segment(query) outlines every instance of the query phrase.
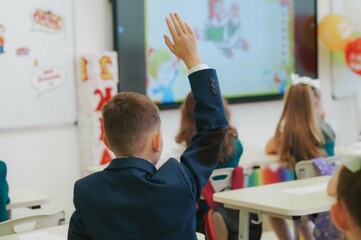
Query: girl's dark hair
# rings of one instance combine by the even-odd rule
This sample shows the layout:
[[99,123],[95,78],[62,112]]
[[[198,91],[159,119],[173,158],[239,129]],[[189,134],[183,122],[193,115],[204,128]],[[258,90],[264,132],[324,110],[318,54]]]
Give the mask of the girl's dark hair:
[[[181,115],[180,128],[178,133],[175,138],[175,141],[179,144],[184,142],[187,147],[190,143],[193,136],[196,132],[195,120],[194,113],[195,102],[192,93],[189,93],[180,108]],[[220,159],[220,163],[224,163],[229,162],[235,150],[235,143],[234,139],[238,137],[237,130],[233,127],[229,125],[228,131],[224,141],[221,153]],[[230,122],[230,111],[228,103],[226,99],[222,97],[225,112],[228,122]]]

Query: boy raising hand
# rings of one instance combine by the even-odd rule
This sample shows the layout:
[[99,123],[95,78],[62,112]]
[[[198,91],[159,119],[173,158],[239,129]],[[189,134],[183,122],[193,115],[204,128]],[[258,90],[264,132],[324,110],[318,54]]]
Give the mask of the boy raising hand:
[[171,158],[157,170],[155,166],[159,160],[162,150],[162,138],[160,128],[161,122],[158,108],[148,97],[135,93],[123,92],[116,95],[103,107],[104,141],[108,148],[113,151],[116,157],[104,171],[95,173],[77,181],[74,188],[74,200],[75,210],[70,220],[68,236],[68,240],[89,239],[98,240],[140,239],[159,240],[180,239],[195,240],[195,212],[196,202],[200,199],[201,191],[211,174],[218,161],[224,137],[228,126],[223,107],[216,71],[203,64],[197,50],[196,38],[191,28],[176,14],[170,14],[166,21],[171,37],[164,36],[165,42],[172,53],[183,61],[189,70],[189,80],[195,101],[195,118],[197,130],[189,146],[181,156],[181,162]]

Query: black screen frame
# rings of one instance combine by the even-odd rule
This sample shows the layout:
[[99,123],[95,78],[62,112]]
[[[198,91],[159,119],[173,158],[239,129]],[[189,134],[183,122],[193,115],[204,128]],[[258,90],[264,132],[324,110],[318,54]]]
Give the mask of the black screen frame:
[[[118,54],[118,69],[119,78],[118,91],[134,91],[146,95],[146,78],[145,80],[146,73],[145,40],[144,7],[144,0],[110,0],[112,3],[114,43],[114,49]],[[297,62],[299,57],[295,51],[295,73],[317,79],[318,75],[318,58],[317,35],[317,0],[294,0],[295,12],[295,18],[297,15],[296,5],[302,1],[303,5],[306,2],[311,5],[314,11],[311,13],[314,17],[314,26],[313,41],[309,40],[314,46],[313,58],[314,72],[309,73],[305,73],[298,68]],[[227,100],[230,104],[256,102],[279,100],[283,98],[284,94],[273,94],[271,95],[249,96],[245,96],[234,98],[227,98]],[[181,101],[174,103],[156,103],[161,110],[166,109],[173,109],[177,108],[181,105]],[[119,27],[121,22],[123,29],[130,29],[126,37],[131,39],[131,41],[120,36],[122,29]],[[120,14],[118,9],[125,5],[128,10],[126,10],[124,15]],[[122,48],[121,46],[124,41],[127,42],[127,48]],[[295,46],[299,44],[300,39],[295,38]],[[123,20],[127,18],[136,19],[136,21]],[[297,31],[297,30],[294,22],[294,30]]]

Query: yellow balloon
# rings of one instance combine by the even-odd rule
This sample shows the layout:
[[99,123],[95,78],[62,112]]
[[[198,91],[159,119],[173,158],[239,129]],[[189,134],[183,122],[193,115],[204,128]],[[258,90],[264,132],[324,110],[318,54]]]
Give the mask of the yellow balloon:
[[318,26],[318,36],[320,40],[325,46],[331,50],[338,51],[344,51],[348,43],[351,41],[352,29],[351,25],[341,16],[336,14],[329,14],[321,20]]

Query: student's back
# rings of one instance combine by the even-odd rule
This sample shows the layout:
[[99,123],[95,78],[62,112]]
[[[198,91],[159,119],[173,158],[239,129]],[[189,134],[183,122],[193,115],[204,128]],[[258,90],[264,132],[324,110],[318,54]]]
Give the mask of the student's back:
[[[284,105],[282,113],[276,128],[275,134],[266,145],[266,152],[269,154],[275,154],[279,155],[281,163],[291,168],[295,167],[296,163],[302,160],[309,160],[313,158],[322,157],[334,154],[334,140],[335,136],[331,127],[323,120],[324,116],[319,93],[319,81],[295,75],[291,75],[293,85],[287,91],[284,98]],[[278,238],[287,240],[292,238],[288,227],[285,220],[273,217],[270,217],[270,222]],[[313,235],[311,225],[307,220],[300,223],[300,230],[303,234],[305,240],[313,239]]]
[[[169,239],[192,239],[195,231],[193,231],[194,222],[190,221],[194,219],[195,206],[194,202],[197,191],[192,191],[192,187],[195,187],[194,179],[188,176],[189,172],[174,159],[170,159],[157,171],[152,164],[141,159],[134,158],[114,159],[109,166],[104,171],[93,174],[77,182],[75,188],[87,191],[75,193],[74,198],[78,200],[81,217],[84,226],[93,226],[86,230],[88,235],[95,239],[116,239],[115,236],[124,236],[124,239],[166,239],[165,236]],[[81,211],[83,209],[87,209],[87,211]]]
[[197,51],[195,35],[188,25],[183,22],[178,15],[171,14],[172,23],[168,18],[167,24],[173,39],[174,45],[167,36],[165,41],[169,49],[179,58],[183,60],[190,72],[189,79],[193,94],[196,100],[195,115],[197,131],[190,144],[181,156],[181,163],[171,158],[157,171],[155,167],[162,151],[162,139],[160,129],[160,119],[158,107],[148,98],[142,95],[134,93],[120,93],[113,97],[103,108],[104,138],[105,144],[115,153],[116,157],[103,172],[99,172],[86,177],[76,182],[74,189],[74,199],[75,211],[70,220],[68,236],[68,240],[87,239],[150,239],[186,239],[192,240],[196,239],[195,228],[195,206],[200,197],[201,191],[218,162],[221,148],[228,126],[224,112],[216,72],[203,65]]
[[[231,112],[227,100],[223,97],[223,104],[227,120],[229,122],[229,126],[221,151],[220,160],[215,169],[228,168],[233,168],[239,165],[240,158],[243,152],[243,147],[238,137],[238,133],[235,127],[230,124],[231,120]],[[180,108],[181,117],[179,130],[174,140],[178,143],[177,149],[173,150],[175,154],[181,152],[180,150],[185,149],[190,143],[193,136],[196,132],[196,129],[194,117],[194,110],[195,102],[191,92],[189,93]],[[218,227],[217,231],[219,235],[216,237],[223,239],[227,235],[229,240],[238,238],[238,229],[239,217],[238,210],[230,209],[226,208],[222,205],[218,205],[213,211],[211,217],[212,221],[218,222],[213,225]],[[198,202],[198,207],[196,213],[197,231],[201,232],[205,232],[205,217],[209,212],[210,208],[206,200],[202,199]],[[259,222],[258,218],[255,214],[251,214],[250,223],[250,240],[259,240],[262,232],[262,224],[253,224],[254,221]],[[209,189],[210,185],[207,185],[204,190],[208,193],[214,189]]]
[[[330,125],[325,122],[317,111],[316,104],[319,100],[318,90],[313,85],[315,80],[307,79],[306,83],[297,82],[290,87],[287,91],[284,98],[284,107],[281,116],[277,125],[274,137],[266,144],[266,152],[269,154],[276,154],[280,156],[280,161],[290,167],[294,167],[296,163],[302,160],[307,160],[318,157],[334,155],[334,147],[335,135]],[[298,78],[296,75],[292,78]]]

